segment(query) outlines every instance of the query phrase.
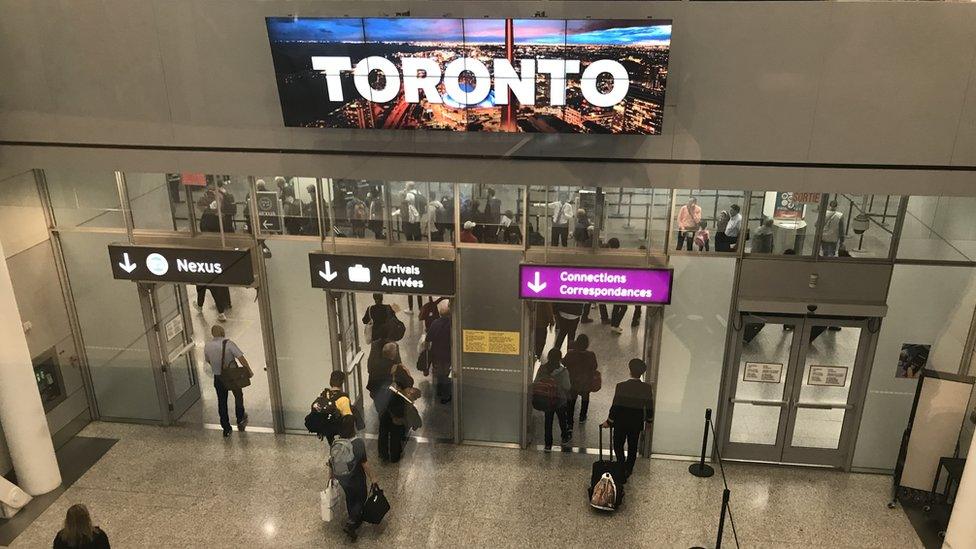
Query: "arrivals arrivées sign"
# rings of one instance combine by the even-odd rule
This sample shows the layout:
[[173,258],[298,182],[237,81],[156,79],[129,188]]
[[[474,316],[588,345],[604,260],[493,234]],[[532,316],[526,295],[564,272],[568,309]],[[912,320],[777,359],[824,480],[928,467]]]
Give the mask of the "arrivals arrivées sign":
[[115,279],[151,282],[170,282],[209,285],[251,285],[254,281],[253,267],[249,250],[184,248],[149,246],[139,246],[114,244],[108,246],[110,265]]
[[439,296],[449,296],[455,294],[455,273],[453,261],[403,258],[387,258],[363,256],[352,256],[317,253],[309,253],[309,260],[311,283],[313,287],[333,290],[413,294]]
[[661,134],[672,25],[670,20],[389,18],[361,18],[267,17],[266,21],[285,126],[299,127],[393,129],[423,129],[461,131],[568,133]]
[[613,268],[537,265],[520,265],[520,299],[580,302],[608,302],[642,304],[670,304],[673,281],[673,271],[668,268]]

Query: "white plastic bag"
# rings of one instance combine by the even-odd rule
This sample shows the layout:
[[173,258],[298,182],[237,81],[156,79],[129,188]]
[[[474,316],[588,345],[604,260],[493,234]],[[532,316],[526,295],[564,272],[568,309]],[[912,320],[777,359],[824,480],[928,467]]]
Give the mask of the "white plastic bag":
[[341,488],[335,479],[331,479],[326,489],[320,492],[320,507],[321,517],[324,522],[331,522],[337,518],[338,511],[341,498],[340,492]]

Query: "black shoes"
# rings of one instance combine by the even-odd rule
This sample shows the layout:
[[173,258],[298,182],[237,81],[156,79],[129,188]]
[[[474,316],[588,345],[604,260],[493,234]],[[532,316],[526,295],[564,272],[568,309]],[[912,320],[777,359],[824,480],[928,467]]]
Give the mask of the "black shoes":
[[581,319],[581,323],[587,324],[585,323],[590,323],[594,322],[593,319],[592,319],[588,317],[584,317]]
[[343,527],[343,531],[347,536],[351,543],[355,543],[358,538],[358,534],[354,529],[347,525]]
[[[249,421],[249,417],[246,413],[244,417],[241,421],[237,422],[238,431],[243,432],[244,432]],[[227,436],[226,432],[224,436]]]
[[226,438],[230,437],[232,430],[224,430],[223,433],[223,437]]

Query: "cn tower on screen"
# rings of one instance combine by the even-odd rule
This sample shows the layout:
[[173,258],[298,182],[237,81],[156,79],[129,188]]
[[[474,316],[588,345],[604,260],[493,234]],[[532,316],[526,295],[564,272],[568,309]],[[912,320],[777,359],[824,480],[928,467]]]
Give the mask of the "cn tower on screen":
[[[503,106],[501,117],[501,129],[508,132],[515,131],[515,113],[517,106],[515,103],[517,100],[511,90],[507,90],[508,99],[507,104]],[[505,19],[505,55],[507,60],[514,66],[514,30],[513,19]]]

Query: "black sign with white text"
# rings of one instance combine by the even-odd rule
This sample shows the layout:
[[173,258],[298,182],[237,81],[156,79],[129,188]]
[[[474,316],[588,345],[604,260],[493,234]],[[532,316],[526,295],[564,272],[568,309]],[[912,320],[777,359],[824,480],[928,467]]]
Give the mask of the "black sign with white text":
[[309,259],[312,287],[334,290],[450,296],[455,294],[455,270],[454,261],[401,258],[388,258],[336,255],[318,253],[309,253]]
[[108,250],[114,279],[150,282],[171,282],[210,285],[238,285],[247,286],[255,282],[250,252],[246,250],[214,249],[197,249],[145,246],[117,245],[109,245]]
[[258,191],[256,194],[257,213],[262,232],[267,233],[282,233],[282,216],[281,205],[276,191]]

